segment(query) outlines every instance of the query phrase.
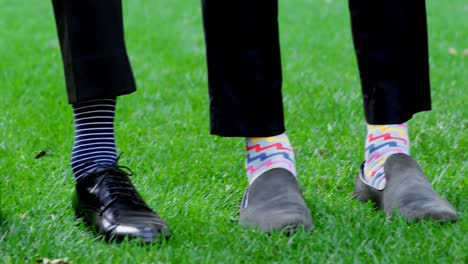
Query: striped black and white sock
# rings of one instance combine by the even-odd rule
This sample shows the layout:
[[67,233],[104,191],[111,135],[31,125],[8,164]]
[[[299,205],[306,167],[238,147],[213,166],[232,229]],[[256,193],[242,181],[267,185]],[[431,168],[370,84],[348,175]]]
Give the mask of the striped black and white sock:
[[117,155],[114,134],[114,116],[116,101],[115,99],[99,99],[85,102],[73,105],[75,125],[75,139],[71,157],[71,165],[74,176],[76,180],[80,179],[87,172],[95,168],[100,164],[106,165],[110,165],[117,162]]

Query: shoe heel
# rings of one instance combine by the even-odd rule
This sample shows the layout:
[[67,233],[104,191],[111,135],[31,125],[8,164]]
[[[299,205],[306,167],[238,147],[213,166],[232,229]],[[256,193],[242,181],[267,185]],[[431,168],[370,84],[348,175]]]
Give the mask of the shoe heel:
[[82,209],[80,208],[78,200],[77,192],[75,189],[71,197],[72,205],[73,211],[74,209],[75,218],[80,219],[84,219],[84,213]]
[[363,203],[370,201],[374,203],[375,203],[376,207],[382,207],[379,203],[380,198],[382,194],[381,191],[375,189],[365,184],[362,179],[363,177],[364,165],[364,161],[359,168],[359,172],[356,178],[355,183],[353,198]]

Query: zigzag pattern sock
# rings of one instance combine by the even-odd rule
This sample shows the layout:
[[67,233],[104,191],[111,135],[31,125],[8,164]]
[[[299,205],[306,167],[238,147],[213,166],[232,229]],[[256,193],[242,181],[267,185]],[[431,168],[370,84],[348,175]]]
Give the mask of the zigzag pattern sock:
[[407,123],[392,125],[367,125],[367,131],[365,154],[364,177],[365,177],[364,182],[374,188],[379,190],[383,190],[386,184],[386,177],[384,171],[384,161],[390,156],[397,153],[409,154],[410,149],[409,145],[408,128]]
[[88,171],[92,170],[100,164],[110,165],[116,163],[117,159],[117,155],[114,134],[114,118],[116,99],[99,99],[85,102],[73,105],[75,128],[75,135],[71,158],[71,165],[74,176],[76,180],[80,179]]
[[294,153],[287,135],[284,133],[277,136],[269,137],[246,138],[246,149],[247,153],[246,162],[246,169],[249,182],[250,184],[259,176],[270,169],[277,168],[283,168],[289,171],[296,176]]

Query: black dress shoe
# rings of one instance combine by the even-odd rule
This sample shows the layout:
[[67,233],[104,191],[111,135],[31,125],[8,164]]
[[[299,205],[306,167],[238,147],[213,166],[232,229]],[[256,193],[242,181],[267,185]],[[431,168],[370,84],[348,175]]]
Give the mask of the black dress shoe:
[[101,165],[89,172],[81,179],[76,183],[76,190],[73,196],[73,206],[76,216],[83,219],[85,223],[92,227],[99,235],[103,235],[108,240],[115,240],[120,241],[126,237],[138,239],[146,243],[157,241],[160,237],[169,238],[169,232],[167,224],[152,210],[148,207],[136,190],[129,178],[130,173],[122,170],[125,167]]
[[451,204],[434,191],[430,183],[417,163],[413,158],[405,154],[393,154],[384,162],[384,169],[387,179],[386,187],[381,191],[365,184],[363,180],[364,176],[363,172],[364,168],[364,163],[360,166],[360,171],[355,183],[354,197],[362,202],[372,201],[385,212],[387,216],[391,216],[397,211],[399,215],[409,221],[416,221],[424,219],[430,219],[440,222],[452,222],[458,220],[458,214]]

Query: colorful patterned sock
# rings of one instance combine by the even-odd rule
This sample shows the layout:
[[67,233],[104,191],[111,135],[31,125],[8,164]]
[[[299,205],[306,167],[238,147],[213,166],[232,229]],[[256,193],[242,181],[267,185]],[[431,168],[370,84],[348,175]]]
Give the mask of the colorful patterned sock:
[[286,133],[284,133],[277,136],[269,137],[246,138],[246,152],[247,150],[246,166],[247,176],[250,184],[259,176],[270,169],[277,168],[283,168],[289,171],[296,176],[294,153]]
[[397,153],[409,154],[410,147],[409,146],[408,127],[406,123],[393,125],[368,125],[367,128],[368,132],[367,133],[365,153],[364,177],[363,181],[368,185],[378,190],[383,190],[386,184],[386,177],[384,171],[384,161],[390,156]]
[[74,176],[76,180],[82,177],[88,171],[92,170],[100,164],[111,165],[117,161],[117,157],[114,134],[114,116],[116,101],[115,99],[99,99],[85,102],[73,105],[75,125],[75,139],[71,157],[71,165]]

